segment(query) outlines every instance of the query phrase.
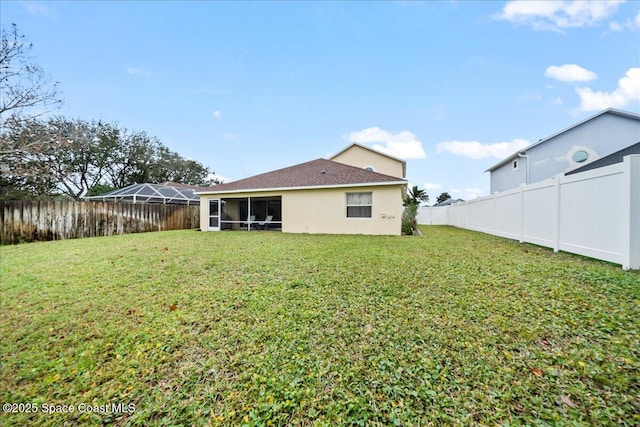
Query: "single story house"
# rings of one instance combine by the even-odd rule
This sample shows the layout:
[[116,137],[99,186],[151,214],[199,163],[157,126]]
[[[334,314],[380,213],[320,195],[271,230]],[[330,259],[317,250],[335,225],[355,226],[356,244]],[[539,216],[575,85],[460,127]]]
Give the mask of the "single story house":
[[406,194],[407,182],[405,178],[406,165],[404,161],[358,144],[353,144],[329,159],[318,159],[228,183],[201,189],[196,193],[200,196],[201,231],[235,230],[276,230],[293,233],[364,234],[377,235],[400,235],[403,200]]
[[590,164],[632,146],[640,142],[640,115],[615,109],[607,109],[568,128],[537,142],[529,147],[515,153],[491,167],[485,172],[490,172],[490,183],[491,193],[500,192],[515,188],[522,184],[529,184],[545,180],[559,174],[566,174]]

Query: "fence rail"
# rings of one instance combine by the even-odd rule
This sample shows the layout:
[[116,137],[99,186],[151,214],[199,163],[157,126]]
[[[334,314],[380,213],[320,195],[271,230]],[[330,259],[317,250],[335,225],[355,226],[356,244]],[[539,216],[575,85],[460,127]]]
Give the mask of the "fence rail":
[[418,215],[418,223],[428,225],[445,224],[553,248],[554,252],[560,250],[621,264],[624,269],[640,269],[640,155],[629,155],[620,163],[567,176],[560,175],[548,180],[463,203],[442,207],[421,208]]
[[110,202],[76,201],[0,201],[0,245],[13,244],[23,242],[69,239],[166,230],[191,229],[199,227],[199,206],[191,206],[152,204],[137,204]]

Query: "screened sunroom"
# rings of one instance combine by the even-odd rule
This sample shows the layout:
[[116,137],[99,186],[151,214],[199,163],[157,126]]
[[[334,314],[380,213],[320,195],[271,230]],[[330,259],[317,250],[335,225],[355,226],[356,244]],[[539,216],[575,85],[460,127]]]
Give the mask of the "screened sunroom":
[[263,230],[282,231],[282,196],[272,196],[270,197],[240,197],[212,198],[208,200],[208,207],[209,229],[212,230],[218,229],[223,230]]

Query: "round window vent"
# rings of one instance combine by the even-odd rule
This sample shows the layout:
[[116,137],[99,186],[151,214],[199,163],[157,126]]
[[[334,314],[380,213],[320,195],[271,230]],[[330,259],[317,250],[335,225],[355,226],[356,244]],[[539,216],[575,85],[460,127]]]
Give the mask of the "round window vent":
[[583,150],[579,150],[574,153],[572,157],[575,162],[580,163],[585,162],[588,158],[589,156],[587,152]]
[[375,172],[375,168],[373,166],[369,165],[367,167],[366,165],[364,169],[372,172]]

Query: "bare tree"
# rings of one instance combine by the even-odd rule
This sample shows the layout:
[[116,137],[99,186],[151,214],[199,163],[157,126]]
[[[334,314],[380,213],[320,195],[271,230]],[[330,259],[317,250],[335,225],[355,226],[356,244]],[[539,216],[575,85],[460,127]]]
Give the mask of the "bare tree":
[[48,165],[49,159],[53,157],[57,149],[56,141],[51,141],[46,124],[41,122],[34,118],[22,118],[16,115],[11,115],[3,124],[0,134],[0,198],[7,199],[31,199],[56,193],[56,183]]
[[24,109],[36,107],[59,107],[62,103],[59,92],[58,82],[51,83],[42,68],[33,62],[33,58],[29,54],[33,46],[24,35],[19,34],[16,25],[12,23],[10,31],[2,30],[0,53],[0,124],[4,123],[8,116],[19,113]]

